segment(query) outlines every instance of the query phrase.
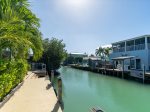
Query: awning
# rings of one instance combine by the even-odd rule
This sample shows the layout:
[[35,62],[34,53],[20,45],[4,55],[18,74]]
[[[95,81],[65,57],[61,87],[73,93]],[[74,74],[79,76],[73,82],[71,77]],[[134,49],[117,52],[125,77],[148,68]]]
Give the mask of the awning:
[[124,60],[128,59],[135,58],[135,56],[122,56],[124,57],[120,57],[112,58],[112,60]]

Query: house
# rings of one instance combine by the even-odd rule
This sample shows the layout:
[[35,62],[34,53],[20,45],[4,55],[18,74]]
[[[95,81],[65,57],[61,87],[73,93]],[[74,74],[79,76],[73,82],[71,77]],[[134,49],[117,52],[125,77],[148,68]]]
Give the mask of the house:
[[119,60],[123,59],[124,60],[123,62],[126,68],[138,70],[142,70],[144,64],[146,70],[150,70],[150,35],[144,35],[142,36],[141,36],[125,40],[113,43],[112,44],[112,53],[110,55],[110,59],[115,59],[112,61],[115,61],[114,64],[117,69],[117,66],[122,64],[122,61]]
[[84,57],[83,60],[83,66],[87,66],[93,68],[94,69],[96,67],[100,66],[101,62],[101,61],[100,57],[92,56],[88,56],[90,57]]
[[64,65],[69,64],[82,64],[83,59],[84,57],[88,57],[89,56],[85,53],[70,53],[69,55],[68,53],[68,58],[66,59],[64,63],[66,64]]
[[70,53],[69,55],[70,57],[79,58],[87,57],[88,55],[85,53]]

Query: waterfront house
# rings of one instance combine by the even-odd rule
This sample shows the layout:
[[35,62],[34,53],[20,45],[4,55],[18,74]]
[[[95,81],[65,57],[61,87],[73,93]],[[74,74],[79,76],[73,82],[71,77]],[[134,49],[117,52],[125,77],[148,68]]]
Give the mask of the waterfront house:
[[89,56],[85,53],[70,53],[69,55],[68,53],[68,58],[66,59],[64,63],[66,64],[64,65],[71,64],[82,64],[83,60],[84,57],[88,57]]
[[[118,65],[122,65],[122,62],[120,61],[119,60],[122,56],[125,60],[124,61],[125,68],[130,69],[138,70],[142,70],[144,64],[146,70],[150,70],[150,35],[144,35],[142,36],[141,36],[125,40],[116,42],[114,43],[112,43],[112,53],[110,55],[110,59],[115,59],[115,60],[114,64],[117,69]],[[118,58],[118,61],[117,59]]]
[[69,55],[70,57],[79,58],[80,57],[81,58],[89,56],[85,53],[70,53]]
[[101,61],[100,57],[92,56],[88,56],[90,57],[84,57],[83,60],[83,66],[87,66],[92,68],[93,69],[100,66],[101,62]]

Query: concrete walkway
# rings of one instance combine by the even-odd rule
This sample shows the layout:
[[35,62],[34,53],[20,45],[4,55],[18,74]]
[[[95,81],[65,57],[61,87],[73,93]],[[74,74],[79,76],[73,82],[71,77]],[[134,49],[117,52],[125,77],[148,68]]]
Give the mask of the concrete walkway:
[[50,83],[48,79],[48,77],[40,78],[35,74],[31,72],[29,72],[25,79],[23,86],[14,94],[11,98],[0,110],[0,112],[62,112],[60,107],[59,106],[57,102],[57,99],[53,89],[53,87],[48,86]]

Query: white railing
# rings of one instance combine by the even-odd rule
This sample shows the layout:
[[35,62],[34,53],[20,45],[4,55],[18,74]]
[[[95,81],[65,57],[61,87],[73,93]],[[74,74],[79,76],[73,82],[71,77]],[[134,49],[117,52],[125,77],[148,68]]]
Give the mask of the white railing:
[[145,44],[138,44],[140,45],[135,45],[135,50],[144,50],[145,48]]
[[125,52],[125,47],[121,47],[119,48],[114,48],[113,51],[114,53],[119,52]]
[[[131,51],[140,50],[144,50],[145,48],[145,44],[140,44],[136,45],[126,46],[126,51]],[[113,51],[114,53],[121,52],[125,52],[125,47],[120,47],[118,48],[114,48]],[[150,42],[148,45],[148,49],[150,49]]]
[[[130,51],[139,50],[144,50],[145,48],[145,44],[139,44],[137,45],[127,46],[126,49],[126,51]],[[149,44],[149,48],[150,50],[150,46]]]
[[126,51],[134,51],[135,50],[135,46],[133,44],[132,46],[128,46],[126,47]]
[[120,47],[119,50],[119,52],[125,52],[125,47]]
[[113,48],[113,51],[114,53],[119,51],[118,50],[117,48]]

